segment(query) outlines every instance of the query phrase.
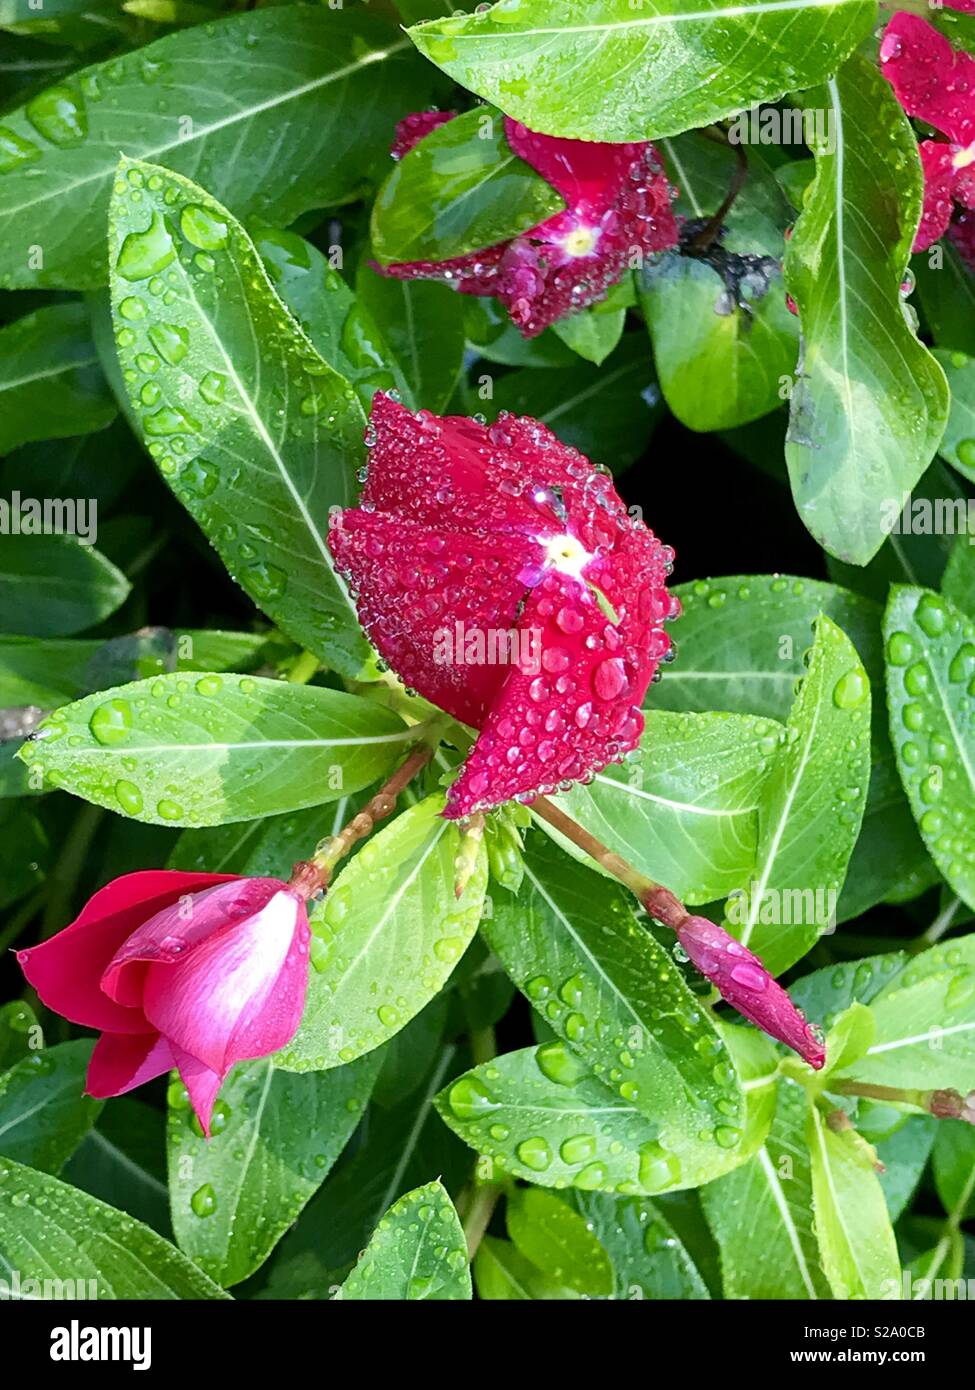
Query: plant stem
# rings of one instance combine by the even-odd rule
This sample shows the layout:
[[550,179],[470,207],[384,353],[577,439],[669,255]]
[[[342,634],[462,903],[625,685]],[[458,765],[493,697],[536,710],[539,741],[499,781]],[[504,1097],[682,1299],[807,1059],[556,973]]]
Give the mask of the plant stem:
[[483,1237],[487,1230],[496,1205],[503,1189],[498,1183],[484,1183],[475,1190],[473,1200],[463,1224],[463,1228],[467,1244],[468,1256],[469,1261],[473,1261]]
[[557,831],[585,853],[632,892],[653,917],[675,930],[689,915],[683,904],[667,889],[640,872],[622,856],[611,850],[564,812],[546,797],[540,796],[531,803],[531,809]]
[[915,949],[920,950],[937,943],[953,924],[954,919],[962,905],[961,900],[956,894],[949,898],[944,907],[917,941]]
[[[478,1183],[475,1177],[472,1199],[463,1223],[468,1252],[468,1260],[472,1261],[489,1224],[498,1200],[504,1189],[501,1184],[494,1182]],[[475,1066],[490,1061],[498,1054],[494,1029],[491,1025],[485,1028],[470,1030],[471,1053]]]
[[827,1089],[839,1094],[893,1103],[909,1104],[926,1110],[926,1097],[932,1093],[914,1089],[907,1089],[857,1081],[853,1079],[848,1081],[839,1081],[827,1084]]
[[84,868],[92,842],[105,812],[101,807],[88,804],[81,808],[63,842],[60,857],[48,877],[48,896],[41,923],[40,938],[44,941],[66,925],[76,884]]
[[[294,866],[290,886],[307,899],[327,887],[336,866],[355,844],[370,834],[378,822],[392,813],[399,795],[431,759],[435,750],[435,741],[429,741],[435,723],[439,732],[440,721],[432,721],[422,741],[381,788],[336,836],[329,837],[308,861],[302,861]],[[424,726],[416,725],[419,733]]]
[[287,682],[297,684],[306,684],[316,675],[321,664],[319,658],[312,652],[305,650],[297,657],[287,675]]
[[715,213],[683,249],[685,255],[699,257],[706,254],[721,231],[724,221],[734,204],[745,182],[748,172],[747,154],[740,143],[731,142],[722,130],[720,137],[708,134],[711,139],[722,138],[724,143],[731,146],[736,156],[736,168],[727,194]]
[[16,942],[21,933],[37,913],[43,904],[47,894],[47,888],[42,885],[20,905],[19,909],[11,915],[0,934],[0,951],[4,951]]

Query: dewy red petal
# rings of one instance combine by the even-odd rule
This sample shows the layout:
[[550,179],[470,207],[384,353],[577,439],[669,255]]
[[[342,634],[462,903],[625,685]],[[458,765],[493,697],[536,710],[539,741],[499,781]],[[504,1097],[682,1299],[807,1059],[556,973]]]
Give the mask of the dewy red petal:
[[[561,212],[512,239],[454,259],[391,264],[381,273],[398,278],[440,278],[466,294],[498,297],[525,337],[535,336],[561,317],[604,298],[607,290],[650,255],[676,245],[679,236],[671,205],[670,189],[652,145],[647,142],[611,144],[560,139],[538,134],[506,117],[504,130],[510,147],[559,191],[568,206]],[[399,123],[394,153],[400,156],[430,129],[434,113],[422,113]],[[442,124],[445,113],[437,113],[435,124]]]
[[401,159],[425,136],[437,128],[453,119],[457,113],[452,111],[429,111],[409,114],[398,123],[391,152],[394,159]]
[[946,141],[924,140],[919,147],[925,178],[924,210],[913,249],[921,252],[946,233],[956,201],[970,208],[975,202],[975,76],[975,57],[954,48],[947,38],[918,16],[897,12],[888,24],[880,48],[881,68],[906,113],[929,124],[946,137]]
[[677,610],[665,587],[672,555],[639,519],[631,518],[609,479],[537,421],[502,414],[495,424],[410,412],[381,392],[374,399],[369,429],[370,458],[360,508],[342,513],[330,531],[329,545],[356,598],[362,624],[386,661],[416,691],[482,732],[449,795],[447,816],[463,816],[513,798],[527,799],[589,775],[636,746],[644,724],[640,706],[657,666],[671,646],[662,624]]
[[968,212],[961,212],[949,228],[949,238],[971,270],[975,273],[975,214]]
[[826,1054],[822,1037],[806,1020],[783,989],[765,968],[760,959],[717,924],[702,917],[688,916],[676,927],[678,942],[697,969],[716,986],[723,999],[767,1034],[793,1049],[814,1069],[820,1070],[825,1062]]

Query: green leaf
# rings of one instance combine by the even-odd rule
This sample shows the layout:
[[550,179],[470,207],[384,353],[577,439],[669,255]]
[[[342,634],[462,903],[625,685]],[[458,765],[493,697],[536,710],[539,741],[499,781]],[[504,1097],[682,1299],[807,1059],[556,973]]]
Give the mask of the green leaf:
[[942,593],[967,617],[975,620],[975,549],[969,543],[970,537],[966,534],[957,537],[952,547],[942,581]]
[[[939,449],[940,455],[970,481],[975,481],[975,356],[940,349],[933,352],[945,373],[950,393],[950,411],[946,428]],[[968,539],[969,506],[966,499],[961,505],[964,525],[954,527]]]
[[878,1175],[892,1222],[897,1220],[907,1206],[922,1176],[937,1135],[950,1124],[929,1115],[914,1114],[907,1117],[904,1123],[892,1134],[875,1144],[878,1159],[884,1166],[884,1171]]
[[774,1059],[760,1038],[761,1055],[739,1060],[748,1111],[743,1141],[727,1148],[715,1137],[719,1129],[702,1130],[700,1113],[691,1097],[671,1093],[652,1122],[615,1089],[598,1081],[560,1039],[511,1053],[468,1071],[437,1097],[437,1107],[447,1125],[479,1153],[491,1159],[497,1171],[547,1187],[573,1186],[617,1195],[648,1195],[702,1184],[746,1160],[764,1138],[774,1102]]
[[465,1237],[452,1202],[440,1182],[432,1182],[404,1195],[389,1209],[340,1292],[342,1300],[432,1300],[471,1299],[472,1293]]
[[457,1047],[447,1044],[433,1060],[419,1095],[409,1096],[388,1110],[373,1104],[354,1153],[338,1166],[309,1204],[298,1225],[284,1237],[273,1258],[268,1289],[272,1296],[288,1297],[299,1295],[330,1296],[351,1268],[387,1208],[404,1193],[428,1180],[431,1173],[437,1173],[449,1191],[457,1191],[470,1175],[470,1154],[443,1123],[431,1105],[434,1094],[457,1072]]
[[614,1280],[614,1296],[621,1299],[709,1299],[710,1294],[688,1251],[663,1214],[662,1206],[642,1197],[614,1198],[601,1193],[572,1189],[561,1196],[579,1213],[610,1258]]
[[858,56],[850,59],[827,86],[806,94],[807,105],[826,111],[835,139],[815,138],[816,173],[785,255],[785,284],[798,306],[804,344],[803,359],[792,395],[786,457],[799,515],[818,542],[839,559],[863,566],[877,552],[909,493],[934,456],[948,417],[948,391],[941,367],[917,338],[901,295],[911,243],[921,214],[922,180],[914,133],[886,80],[872,62]]
[[577,1294],[551,1281],[524,1256],[512,1242],[485,1235],[481,1240],[472,1267],[474,1283],[479,1299],[493,1301],[511,1301],[577,1298]]
[[378,323],[406,378],[414,403],[421,408],[441,413],[453,393],[462,369],[465,346],[464,320],[465,312],[464,298],[446,285],[427,281],[402,281],[383,277],[365,264],[360,267],[356,281],[356,297]]
[[66,1281],[84,1297],[92,1297],[92,1283],[99,1299],[220,1299],[224,1292],[176,1248],[140,1222],[53,1177],[6,1159],[0,1161],[0,1191],[4,1198],[4,1219],[0,1232],[0,1261],[7,1269],[19,1271],[22,1290],[27,1280],[54,1281],[46,1293],[24,1291],[21,1296],[61,1298],[80,1296],[66,1291]]
[[887,1298],[900,1287],[900,1268],[896,1244],[882,1189],[875,1174],[843,1135],[830,1130],[817,1106],[810,1107],[807,1125],[807,1141],[810,1152],[815,1227],[822,1264],[834,1295],[838,1299]]
[[102,374],[90,331],[87,310],[82,303],[75,301],[45,307],[0,329],[0,453],[5,453],[31,440],[58,438],[102,430],[116,415],[116,406]]
[[44,775],[46,781],[112,810],[156,824],[215,825],[331,801],[375,781],[417,736],[392,713],[372,702],[334,690],[293,685],[257,677],[174,674],[97,693],[56,711],[41,723],[20,753],[21,760]]
[[975,934],[932,947],[905,964],[869,1002],[876,1025],[876,1036],[866,1053],[849,1068],[859,1081],[901,1087],[971,1089],[975,1052]]
[[[648,262],[638,280],[640,300],[653,343],[656,369],[667,404],[682,423],[695,430],[708,431],[738,427],[781,407],[783,381],[791,379],[798,353],[798,324],[786,305],[780,266],[784,232],[793,215],[769,167],[752,150],[745,184],[724,221],[725,231],[714,241],[712,257],[669,252]],[[660,152],[681,195],[674,209],[691,223],[704,222],[719,210],[735,174],[736,150],[695,133],[662,142]],[[768,257],[748,274],[745,264],[726,261],[728,257]]]
[[944,239],[937,247],[941,262],[932,264],[932,250],[912,257],[912,268],[916,275],[918,296],[935,342],[939,348],[959,351],[975,356],[975,278],[957,250]]
[[569,860],[553,845],[535,834],[526,849],[523,886],[517,897],[501,891],[495,895],[493,916],[484,920],[483,933],[509,975],[551,1027],[584,1061],[588,1068],[650,1119],[671,1110],[683,1131],[716,1129],[731,1147],[740,1140],[744,1103],[731,1057],[715,1026],[666,951],[635,916],[630,895],[617,884],[597,879],[591,870]]
[[887,645],[887,682],[891,737],[896,752],[899,772],[924,842],[942,874],[968,906],[975,906],[975,834],[970,812],[975,792],[975,738],[972,733],[972,695],[975,690],[975,625],[946,599],[927,590],[905,586],[893,587],[884,622]]
[[507,373],[495,380],[490,401],[476,404],[492,421],[501,410],[533,417],[555,431],[562,442],[576,448],[593,462],[611,468],[618,473],[636,461],[643,453],[662,410],[643,334],[626,334],[599,374],[581,363],[554,371],[547,367],[529,367]]
[[316,806],[297,812],[197,830],[185,830],[179,837],[167,861],[167,868],[189,872],[230,873],[255,876],[286,877],[293,863],[307,854],[309,846],[324,838],[323,832],[336,835],[365,797],[360,793],[354,798],[344,795],[331,804],[326,815]]
[[185,1090],[177,1080],[171,1088],[168,1155],[173,1225],[179,1247],[216,1282],[224,1286],[240,1283],[263,1264],[271,1250],[324,1180],[360,1120],[379,1068],[380,1057],[376,1054],[347,1067],[305,1077],[280,1071],[266,1058],[237,1065],[226,1080],[214,1109],[211,1139],[207,1140],[194,1119]]
[[168,1238],[171,1232],[165,1151],[165,1117],[162,1112],[128,1095],[109,1100],[102,1111],[96,1126],[85,1137],[66,1165],[63,1176],[73,1186],[123,1210]]
[[935,1186],[945,1211],[960,1221],[970,1219],[975,1213],[975,1128],[963,1121],[942,1121],[938,1124],[932,1157],[932,1169]]
[[46,1172],[57,1173],[97,1119],[102,1103],[85,1094],[85,1076],[92,1049],[90,1041],[76,1041],[30,1053],[0,1076],[0,1156],[13,1159]]
[[821,935],[835,925],[833,914],[863,817],[869,777],[870,735],[870,683],[853,644],[830,619],[822,615],[817,621],[809,665],[788,720],[786,738],[769,773],[759,814],[759,839],[754,876],[726,908],[729,926],[741,942],[757,953],[774,975],[800,959]]
[[408,404],[413,404],[412,391],[372,316],[318,248],[292,232],[259,225],[253,232],[254,243],[278,294],[324,361],[355,387],[363,406],[367,408],[376,389],[397,389]]
[[365,419],[351,386],[322,359],[275,295],[254,245],[224,207],[195,184],[153,166],[121,164],[110,210],[112,302],[120,364],[147,446],[168,484],[202,527],[241,586],[288,634],[346,675],[357,675],[368,653],[351,600],[335,572],[326,539],[330,506],[352,505],[356,491],[353,469],[362,455]]
[[675,710],[722,710],[767,716],[783,722],[789,717],[796,679],[804,674],[803,656],[808,646],[813,622],[821,612],[838,624],[853,642],[872,682],[882,679],[883,663],[879,605],[836,585],[785,575],[741,575],[677,585],[674,591],[681,601],[682,613],[671,629],[680,659],[665,668],[661,682],[653,687],[650,699],[653,707]]
[[29,1005],[19,1000],[0,1005],[0,1070],[4,1071],[31,1054],[32,1050],[43,1044],[43,1033],[35,1014]]
[[824,1080],[832,1074],[848,1070],[867,1053],[876,1036],[876,1022],[872,1011],[865,1005],[855,1002],[844,1011],[831,1027],[826,1042],[827,1064],[822,1076]]
[[323,902],[312,911],[312,967],[302,1025],[289,1045],[276,1059],[278,1065],[298,1072],[339,1066],[377,1048],[406,1025],[443,986],[474,935],[481,913],[487,881],[487,856],[482,841],[474,871],[461,898],[454,896],[455,862],[461,841],[457,823],[442,818],[443,796],[435,795],[408,809],[374,836],[338,876]]
[[566,807],[575,820],[657,882],[664,883],[685,902],[699,904],[723,898],[747,876],[755,865],[759,817],[765,779],[784,734],[781,725],[764,718],[718,713],[691,715],[649,709],[638,757],[606,768],[588,786],[577,786],[563,796]]
[[458,82],[534,129],[552,135],[602,141],[646,140],[709,124],[741,109],[824,79],[870,30],[876,17],[873,4],[852,0],[828,8],[801,0],[788,7],[756,0],[732,6],[712,0],[671,0],[635,7],[627,0],[503,0],[484,12],[435,20],[408,31],[420,50]]
[[99,551],[69,535],[5,534],[0,557],[0,631],[39,637],[65,636],[96,625],[119,608],[130,592],[129,580]]
[[592,1296],[607,1296],[613,1292],[614,1282],[613,1270],[607,1253],[582,1216],[554,1194],[538,1188],[529,1187],[515,1190],[509,1194],[506,1210],[508,1234],[518,1251],[554,1283]]
[[802,1087],[784,1078],[778,1085],[775,1117],[765,1143],[752,1160],[704,1187],[700,1195],[710,1225],[720,1248],[723,1292],[727,1299],[828,1299],[829,1289],[822,1272],[812,1219],[812,1180],[805,1131],[808,1104]]
[[479,105],[427,133],[392,169],[378,193],[372,209],[371,236],[373,250],[380,263],[447,260],[498,244],[532,228],[563,209],[566,202],[546,180],[513,152],[505,137],[503,117],[497,112]]
[[596,365],[601,365],[619,344],[624,328],[626,316],[626,308],[612,309],[599,305],[570,314],[553,325],[553,332],[579,356]]
[[371,166],[384,157],[396,119],[413,104],[423,107],[431,90],[405,39],[391,26],[368,15],[294,5],[250,12],[173,33],[145,47],[80,72],[4,117],[3,129],[9,154],[0,224],[0,287],[93,288],[108,282],[104,237],[105,212],[119,152],[200,178],[240,217],[255,212],[286,225],[305,211],[354,198]]
[[260,655],[268,645],[268,638],[262,634],[176,630],[158,627],[111,639],[33,640],[25,637],[0,637],[0,707],[35,705],[48,710],[96,690],[176,670],[216,671],[231,670],[245,671],[260,664]]

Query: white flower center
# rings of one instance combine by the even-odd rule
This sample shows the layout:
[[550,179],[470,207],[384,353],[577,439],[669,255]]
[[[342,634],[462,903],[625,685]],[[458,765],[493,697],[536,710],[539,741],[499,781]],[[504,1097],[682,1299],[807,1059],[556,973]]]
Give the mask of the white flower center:
[[972,142],[969,146],[961,148],[954,154],[952,162],[954,170],[961,170],[970,166],[975,162],[975,142]]
[[546,566],[578,579],[593,557],[576,538],[568,534],[563,534],[544,540]]
[[562,241],[563,250],[569,257],[576,258],[592,255],[595,251],[599,240],[600,234],[599,228],[590,226],[580,225],[565,235]]

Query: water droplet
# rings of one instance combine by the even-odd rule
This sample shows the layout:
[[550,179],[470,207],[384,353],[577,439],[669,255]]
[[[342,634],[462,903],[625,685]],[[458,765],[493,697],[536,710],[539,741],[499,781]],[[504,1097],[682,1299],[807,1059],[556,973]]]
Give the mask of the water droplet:
[[130,734],[132,725],[132,710],[128,701],[121,698],[115,698],[97,706],[89,719],[89,730],[98,743],[104,746],[113,747],[126,742]]
[[869,691],[869,681],[862,671],[854,668],[840,677],[833,689],[833,703],[838,708],[847,710],[856,708],[867,698]]
[[58,84],[42,91],[28,101],[25,107],[25,116],[39,133],[57,147],[71,147],[83,142],[88,132],[88,121],[83,99],[65,84]]
[[131,281],[141,280],[157,274],[174,260],[176,254],[172,239],[161,212],[155,211],[149,225],[144,231],[130,233],[125,237],[116,262],[116,267],[120,275]]
[[189,336],[187,330],[180,326],[157,322],[148,329],[148,336],[155,350],[164,361],[173,366],[178,365],[185,357],[189,349]]
[[212,1184],[206,1182],[194,1192],[190,1200],[191,1209],[196,1216],[202,1218],[213,1214],[217,1208],[217,1198]]
[[195,246],[205,251],[221,249],[228,241],[228,224],[201,205],[190,204],[183,208],[180,217],[180,228],[184,236]]
[[130,781],[123,779],[115,783],[115,796],[123,812],[131,816],[137,816],[143,810],[143,797],[139,788]]
[[546,1140],[541,1135],[527,1139],[518,1144],[516,1150],[517,1157],[525,1166],[534,1171],[543,1171],[549,1167],[552,1161],[552,1152]]

